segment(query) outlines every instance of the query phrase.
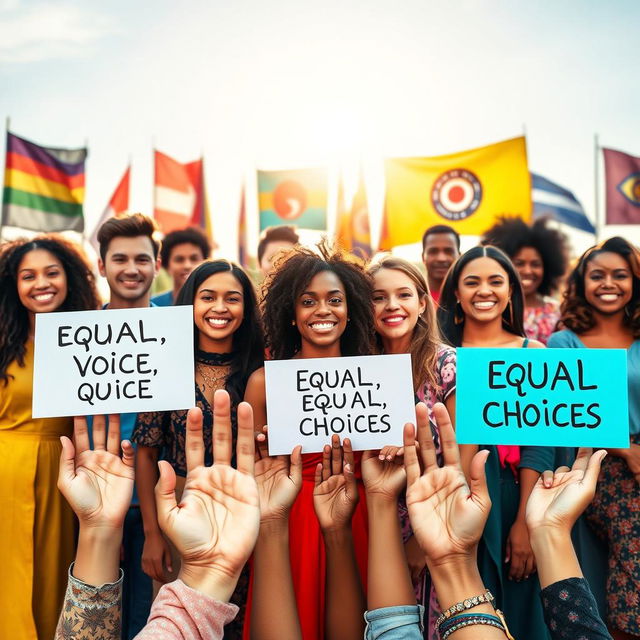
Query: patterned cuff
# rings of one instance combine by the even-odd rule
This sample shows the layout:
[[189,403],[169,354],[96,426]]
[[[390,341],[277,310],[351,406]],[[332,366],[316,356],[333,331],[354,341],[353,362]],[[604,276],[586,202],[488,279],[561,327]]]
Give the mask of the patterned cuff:
[[69,567],[66,601],[73,606],[84,607],[89,606],[102,608],[112,606],[120,603],[124,574],[121,568],[119,578],[115,583],[106,583],[100,586],[93,586],[87,584],[73,576],[74,563]]

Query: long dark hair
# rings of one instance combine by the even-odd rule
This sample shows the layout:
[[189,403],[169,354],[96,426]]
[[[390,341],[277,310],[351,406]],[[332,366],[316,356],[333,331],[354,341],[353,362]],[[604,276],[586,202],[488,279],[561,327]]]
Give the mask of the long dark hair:
[[640,251],[630,243],[622,237],[615,236],[587,250],[581,257],[569,277],[561,308],[561,324],[578,334],[583,333],[594,327],[597,321],[592,308],[586,299],[584,287],[586,267],[592,260],[600,254],[606,252],[616,253],[625,259],[631,271],[633,281],[632,298],[626,306],[623,323],[630,328],[635,339],[640,338]]
[[371,278],[366,273],[362,261],[330,247],[323,242],[318,245],[319,255],[304,247],[295,247],[276,262],[275,269],[264,282],[262,304],[266,343],[274,359],[290,359],[301,349],[301,338],[297,327],[292,324],[297,300],[314,276],[324,271],[331,271],[337,276],[345,288],[348,312],[350,321],[340,339],[341,354],[347,356],[371,354],[373,349],[374,328]]
[[[234,357],[232,361],[229,375],[224,386],[231,396],[232,404],[237,405],[242,400],[249,375],[263,364],[264,356],[264,346],[256,296],[253,286],[249,278],[242,268],[236,264],[224,259],[210,261],[206,261],[201,264],[191,273],[179,293],[174,305],[192,305],[199,287],[207,279],[216,273],[231,273],[240,283],[242,287],[244,306],[243,319],[239,327],[233,335],[232,346]],[[194,322],[194,353],[198,352],[198,330]]]
[[38,236],[31,240],[21,239],[5,244],[0,250],[0,378],[6,385],[8,381],[7,368],[15,360],[23,367],[29,330],[29,313],[20,301],[17,289],[17,275],[19,266],[26,253],[40,249],[48,251],[61,262],[67,279],[67,296],[57,311],[96,310],[99,305],[99,299],[95,284],[95,278],[80,248],[60,236],[51,234]]
[[443,284],[437,316],[441,332],[444,338],[451,346],[458,347],[462,345],[463,333],[465,319],[464,315],[456,314],[457,299],[455,292],[458,287],[460,275],[467,264],[480,257],[488,257],[494,260],[506,271],[512,291],[510,303],[502,313],[502,325],[505,330],[517,336],[525,337],[524,324],[524,298],[518,274],[508,256],[501,250],[491,245],[474,247],[459,257],[449,270]]

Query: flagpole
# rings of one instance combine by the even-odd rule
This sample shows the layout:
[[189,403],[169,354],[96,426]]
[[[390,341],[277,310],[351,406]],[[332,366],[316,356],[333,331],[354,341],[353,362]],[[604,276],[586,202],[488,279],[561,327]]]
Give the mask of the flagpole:
[[[0,211],[0,241],[2,238],[2,233],[4,214],[4,205],[2,205],[2,209]],[[8,143],[8,138],[10,127],[10,116],[6,116],[5,122],[6,126],[6,132],[5,139]],[[6,148],[5,150],[5,171],[6,169]],[[4,191],[4,186],[3,189]]]
[[602,232],[602,222],[599,201],[599,174],[598,170],[599,160],[599,140],[597,132],[594,136],[594,185],[595,215],[596,243],[599,242]]

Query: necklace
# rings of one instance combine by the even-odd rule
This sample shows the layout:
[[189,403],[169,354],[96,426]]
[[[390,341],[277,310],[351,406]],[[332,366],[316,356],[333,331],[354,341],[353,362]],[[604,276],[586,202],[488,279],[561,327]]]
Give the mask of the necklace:
[[226,378],[229,372],[229,365],[218,365],[215,367],[221,369],[221,371],[215,373],[211,373],[205,369],[199,361],[196,365],[196,369],[203,381],[203,391],[207,388],[215,390],[221,387],[217,384]]

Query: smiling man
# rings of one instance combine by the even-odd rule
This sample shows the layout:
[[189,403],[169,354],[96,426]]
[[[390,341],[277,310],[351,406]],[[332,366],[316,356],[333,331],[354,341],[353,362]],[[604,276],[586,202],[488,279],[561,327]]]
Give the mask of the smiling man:
[[[100,256],[98,264],[100,274],[107,279],[110,291],[110,300],[103,308],[107,310],[141,308],[156,306],[151,300],[151,286],[159,268],[160,242],[154,237],[157,231],[154,220],[140,213],[112,217],[99,228],[97,236]],[[132,502],[125,519],[123,537],[121,566],[124,572],[122,607],[122,639],[131,640],[144,626],[150,610],[153,593],[151,579],[142,571],[141,563],[144,540],[143,526],[137,493],[134,488]],[[137,413],[122,413],[121,417],[121,438],[130,441]]]
[[443,281],[450,267],[460,255],[460,236],[454,229],[446,225],[435,225],[426,230],[422,238],[423,251],[422,256],[427,272],[427,276],[430,293],[434,301],[438,302]]

